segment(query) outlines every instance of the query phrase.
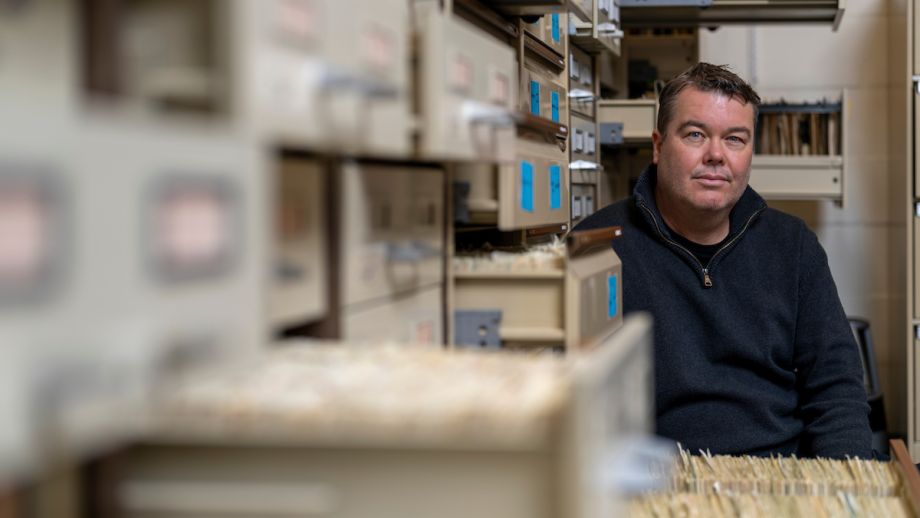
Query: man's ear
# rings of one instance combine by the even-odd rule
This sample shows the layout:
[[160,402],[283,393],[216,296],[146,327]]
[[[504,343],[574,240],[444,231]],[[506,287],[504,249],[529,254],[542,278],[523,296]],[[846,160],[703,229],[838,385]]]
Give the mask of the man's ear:
[[653,158],[652,162],[656,165],[658,165],[660,153],[660,148],[662,144],[663,137],[656,128],[654,129],[652,134],[653,148]]

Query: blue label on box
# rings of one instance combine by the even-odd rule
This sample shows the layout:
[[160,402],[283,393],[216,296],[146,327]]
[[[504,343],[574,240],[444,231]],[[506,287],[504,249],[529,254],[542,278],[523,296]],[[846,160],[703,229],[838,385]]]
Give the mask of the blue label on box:
[[562,177],[560,165],[551,165],[549,169],[550,175],[550,206],[553,210],[562,208],[561,176]]
[[560,18],[558,13],[551,14],[552,34],[552,40],[557,43],[560,42],[561,37],[560,30]]
[[521,209],[527,212],[533,212],[534,208],[534,185],[533,181],[534,173],[534,168],[532,163],[525,161],[521,161]]
[[554,122],[559,122],[559,93],[555,91],[551,91],[551,117]]
[[540,114],[540,86],[539,82],[532,80],[530,84],[530,110],[532,114],[539,116]]
[[614,318],[617,314],[617,276],[614,274],[609,274],[608,277],[608,318]]

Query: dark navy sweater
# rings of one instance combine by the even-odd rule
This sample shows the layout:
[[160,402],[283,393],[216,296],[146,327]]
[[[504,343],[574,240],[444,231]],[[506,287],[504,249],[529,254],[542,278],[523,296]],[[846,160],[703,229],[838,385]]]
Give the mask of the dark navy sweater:
[[618,225],[623,227],[623,236],[612,243],[623,264],[624,313],[646,311],[654,315],[654,339],[657,434],[679,441],[692,451],[708,449],[715,454],[791,455],[832,457],[855,456],[871,458],[871,434],[859,352],[838,295],[825,254],[816,237],[801,220],[768,207],[749,186],[731,213],[729,237],[705,266],[674,240],[655,206],[656,168],[651,165],[641,176],[632,197],[601,209],[578,225],[576,231]]

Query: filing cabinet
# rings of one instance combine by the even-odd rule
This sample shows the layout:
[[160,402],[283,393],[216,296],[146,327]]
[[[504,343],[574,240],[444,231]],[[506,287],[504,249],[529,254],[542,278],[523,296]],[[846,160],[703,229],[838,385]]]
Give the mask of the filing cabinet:
[[556,123],[565,125],[568,118],[568,96],[564,77],[549,69],[536,60],[525,59],[522,69],[520,109],[533,115],[548,119]]
[[597,117],[601,144],[612,144],[624,141],[628,142],[649,141],[656,126],[657,114],[657,104],[656,100],[636,99],[625,100],[617,99],[601,99],[598,103],[598,113]]
[[596,78],[593,57],[575,46],[571,46],[569,50],[569,91],[570,107],[573,114],[577,113],[591,119],[595,118]]
[[339,204],[341,266],[342,305],[346,306],[379,300],[441,282],[443,274],[443,221],[444,173],[440,170],[394,166],[347,163],[338,172],[341,183],[341,200]]
[[499,167],[498,174],[499,197],[498,212],[498,227],[502,230],[512,230],[530,227],[560,224],[567,225],[569,218],[569,173],[567,152],[561,150],[557,144],[540,142],[519,138],[516,145],[517,161],[514,165]]
[[327,311],[328,285],[326,281],[328,273],[326,251],[328,247],[326,232],[326,172],[320,162],[290,157],[280,157],[273,163],[274,175],[274,205],[275,213],[272,264],[269,299],[269,323],[276,327],[301,324],[322,316]]
[[244,85],[243,91],[254,124],[269,138],[294,148],[345,152],[359,155],[403,158],[410,155],[412,126],[409,47],[410,41],[408,3],[398,0],[363,2],[356,0],[273,0],[269,2],[239,0],[238,26],[243,37],[240,79]]
[[525,23],[523,26],[526,31],[545,44],[559,54],[565,56],[566,44],[565,38],[568,31],[568,17],[564,11],[547,13],[538,20],[532,23]]
[[417,9],[416,14],[418,40],[420,117],[422,122],[418,152],[425,159],[495,162],[509,162],[512,158],[515,130],[514,112],[517,105],[517,74],[513,49],[465,21],[441,12],[436,5]]
[[622,264],[610,246],[608,237],[604,245],[585,252],[568,247],[560,264],[540,267],[516,266],[509,269],[492,263],[488,258],[471,260],[454,260],[454,311],[482,310],[500,312],[499,336],[503,347],[564,347],[570,350],[583,349],[601,341],[622,324]]
[[767,199],[799,199],[832,198],[843,199],[843,166],[844,160],[842,156],[801,156],[755,155],[752,160],[750,178],[750,186]]

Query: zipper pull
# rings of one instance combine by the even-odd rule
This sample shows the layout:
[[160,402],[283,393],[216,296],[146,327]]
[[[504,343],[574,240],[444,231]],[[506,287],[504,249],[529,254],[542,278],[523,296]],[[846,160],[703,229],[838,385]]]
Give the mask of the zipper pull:
[[709,275],[708,269],[704,268],[702,271],[704,275],[704,286],[707,288],[711,288],[713,285],[712,281]]

